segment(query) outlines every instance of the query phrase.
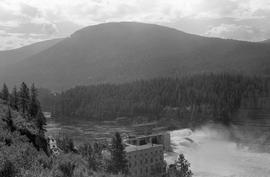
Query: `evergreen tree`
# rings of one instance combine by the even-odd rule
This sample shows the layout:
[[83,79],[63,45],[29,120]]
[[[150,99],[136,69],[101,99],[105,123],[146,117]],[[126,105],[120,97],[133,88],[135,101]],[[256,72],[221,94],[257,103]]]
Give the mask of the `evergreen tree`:
[[45,127],[46,125],[46,119],[43,114],[41,110],[42,109],[39,109],[36,116],[35,121],[37,127],[39,131],[39,134],[43,136],[46,131]]
[[15,127],[14,127],[11,113],[10,107],[8,107],[8,111],[6,115],[6,121],[8,129],[10,129],[11,132],[15,131]]
[[128,172],[128,166],[126,156],[125,148],[122,142],[122,139],[119,132],[116,132],[115,135],[112,140],[112,143],[110,151],[111,151],[111,160],[110,164],[109,171],[114,174],[122,173],[123,174],[127,174]]
[[12,91],[11,98],[10,102],[11,100],[11,107],[16,110],[18,110],[18,106],[19,100],[16,86],[15,86]]
[[176,162],[175,163],[176,168],[177,172],[177,177],[192,177],[193,173],[192,172],[189,168],[190,168],[190,164],[185,158],[183,154],[180,154]]
[[8,103],[9,99],[9,91],[7,86],[4,82],[2,90],[2,99]]
[[21,109],[22,113],[26,114],[24,113],[28,113],[29,109],[29,90],[27,86],[24,82],[22,82],[19,93],[19,99],[20,111]]
[[32,84],[30,92],[30,98],[29,109],[29,113],[31,117],[36,117],[40,108],[39,101],[38,103],[37,96],[37,90],[34,85],[35,84]]

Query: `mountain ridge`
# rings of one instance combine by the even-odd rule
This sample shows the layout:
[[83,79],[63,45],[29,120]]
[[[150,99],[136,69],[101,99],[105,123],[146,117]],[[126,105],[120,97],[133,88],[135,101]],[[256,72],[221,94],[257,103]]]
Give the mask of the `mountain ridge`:
[[0,66],[4,67],[11,64],[16,63],[23,60],[24,59],[32,56],[46,49],[51,47],[63,39],[61,38],[54,38],[56,39],[47,40],[35,43],[18,48],[14,49],[0,51]]
[[90,26],[77,31],[69,37],[62,40],[51,47],[25,59],[18,64],[7,67],[5,72],[0,72],[0,80],[5,81],[9,84],[15,84],[19,82],[23,79],[27,82],[34,82],[43,87],[58,90],[63,90],[78,85],[85,85],[101,83],[118,83],[142,79],[146,79],[158,77],[176,77],[188,74],[202,73],[207,72],[232,72],[256,75],[270,75],[270,63],[269,59],[270,55],[269,44],[206,37],[190,34],[171,28],[158,25],[130,22],[114,22]]

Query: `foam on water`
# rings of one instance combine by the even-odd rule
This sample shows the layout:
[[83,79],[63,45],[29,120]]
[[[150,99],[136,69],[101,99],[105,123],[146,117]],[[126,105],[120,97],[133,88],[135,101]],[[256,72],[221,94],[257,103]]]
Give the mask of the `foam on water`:
[[215,128],[206,126],[202,128],[193,132],[189,129],[176,130],[171,132],[171,136],[172,146],[175,153],[169,153],[165,154],[165,158],[169,164],[175,161],[178,153],[183,153],[187,159],[191,164],[191,168],[193,172],[195,177],[270,177],[270,153],[263,153],[253,152],[249,151],[247,147],[239,147],[236,142],[232,142],[229,138],[229,134],[225,129]]

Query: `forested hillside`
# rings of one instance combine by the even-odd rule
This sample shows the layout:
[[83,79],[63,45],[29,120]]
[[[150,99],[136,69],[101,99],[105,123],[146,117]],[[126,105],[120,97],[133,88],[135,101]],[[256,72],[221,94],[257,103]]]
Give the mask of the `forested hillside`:
[[[113,164],[117,164],[103,157],[101,152],[105,149],[101,144],[87,143],[79,147],[75,147],[72,139],[65,137],[58,137],[57,144],[61,149],[60,153],[57,155],[53,154],[49,143],[49,139],[45,136],[45,128],[46,120],[42,114],[39,102],[36,98],[37,94],[35,87],[33,85],[30,90],[24,82],[17,92],[15,88],[11,94],[5,84],[0,93],[0,177],[90,177],[122,177],[128,175],[120,175],[122,168]],[[111,149],[112,152],[117,151],[119,155],[118,149]],[[105,150],[109,150],[108,145]],[[125,154],[122,149],[121,153]],[[127,167],[127,162],[124,166]]]
[[[222,74],[205,74],[179,78],[161,78],[149,80],[142,80],[118,85],[114,84],[104,84],[89,86],[79,86],[61,93],[51,99],[51,103],[47,101],[51,105],[51,109],[56,117],[82,118],[86,118],[90,120],[112,120],[118,117],[125,116],[135,119],[139,116],[145,116],[154,119],[159,119],[166,118],[174,111],[174,119],[190,121],[203,121],[212,120],[216,121],[229,122],[232,115],[241,105],[242,98],[259,96],[268,94],[267,84],[265,79],[261,78],[238,75]],[[195,114],[205,115],[202,117],[193,115]]]
[[36,90],[34,86],[30,89],[23,83],[18,91],[14,88],[11,94],[5,84],[0,94],[0,177],[33,177],[41,174],[42,165],[49,162],[42,161],[49,155],[49,151],[47,147],[47,141],[44,134],[46,121],[41,111],[41,108],[36,96]]

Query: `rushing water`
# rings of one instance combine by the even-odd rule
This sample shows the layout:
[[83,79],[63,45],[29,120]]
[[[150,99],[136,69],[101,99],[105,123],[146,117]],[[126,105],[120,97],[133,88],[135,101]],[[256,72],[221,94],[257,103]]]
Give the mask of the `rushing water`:
[[[171,139],[172,147],[174,152],[168,153],[165,154],[165,158],[168,164],[175,161],[179,153],[184,153],[185,157],[191,164],[191,168],[195,177],[270,177],[270,153],[262,153],[251,151],[248,147],[240,146],[236,143],[230,140],[228,132],[223,128],[210,126],[206,126],[193,132],[189,129],[176,130],[171,132]],[[88,141],[95,137],[107,137],[111,136],[113,132],[117,131],[124,132],[128,132],[131,130],[127,127],[123,127],[107,124],[96,124],[92,122],[79,122],[57,123],[53,121],[49,121],[47,126],[48,134],[53,135],[59,134],[61,132],[75,139],[77,143]]]
[[176,158],[176,153],[183,153],[187,159],[191,164],[191,168],[194,173],[194,176],[201,177],[270,177],[270,153],[260,153],[251,151],[246,147],[242,146],[240,147],[237,143],[230,141],[229,137],[227,132],[223,130],[221,131],[217,129],[208,127],[203,128],[193,132],[188,129],[172,131],[171,134],[172,146],[175,153],[169,153],[165,156],[168,162],[173,162]]

